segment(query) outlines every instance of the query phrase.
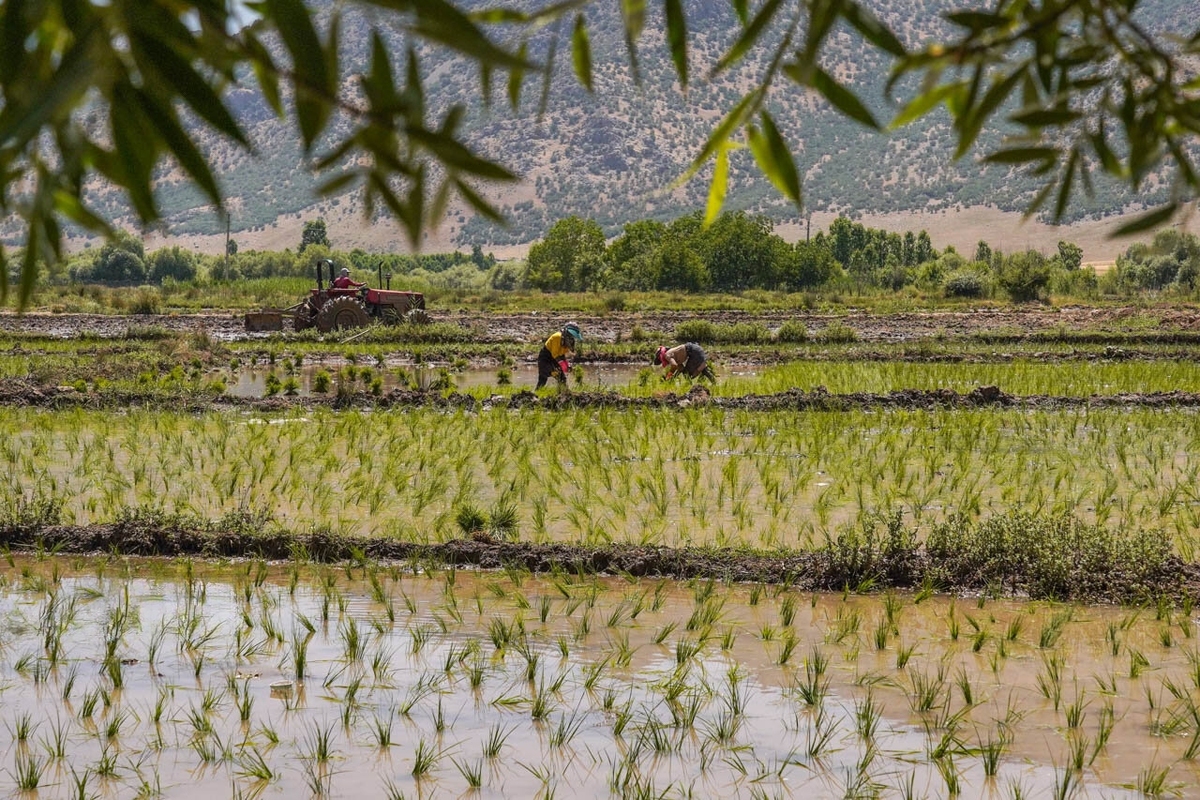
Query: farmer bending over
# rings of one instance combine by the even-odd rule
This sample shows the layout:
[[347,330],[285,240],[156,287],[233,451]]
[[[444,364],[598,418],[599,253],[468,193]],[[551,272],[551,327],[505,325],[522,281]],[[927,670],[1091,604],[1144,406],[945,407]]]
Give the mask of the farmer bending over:
[[547,339],[538,356],[538,379],[536,388],[540,390],[553,375],[559,383],[565,383],[566,375],[571,368],[567,358],[568,354],[574,355],[576,346],[583,341],[578,324],[568,322],[561,330],[554,333]]
[[711,381],[715,381],[715,375],[702,347],[695,343],[689,342],[669,349],[663,346],[658,348],[652,363],[665,368],[662,380],[667,381],[672,379],[679,372],[683,372],[689,377],[694,379],[703,376]]

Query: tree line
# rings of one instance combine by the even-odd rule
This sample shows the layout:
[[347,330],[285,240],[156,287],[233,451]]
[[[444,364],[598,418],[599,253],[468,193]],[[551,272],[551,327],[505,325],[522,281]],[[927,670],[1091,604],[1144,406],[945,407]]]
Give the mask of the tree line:
[[239,251],[235,243],[225,256],[204,256],[177,246],[147,252],[141,239],[122,232],[96,250],[77,254],[50,279],[90,283],[226,282],[254,278],[315,276],[317,262],[327,259],[369,281],[381,271],[407,287],[419,289],[506,290],[532,289],[547,292],[738,292],[746,290],[856,292],[921,292],[961,298],[1006,297],[1022,303],[1056,293],[1075,296],[1168,291],[1193,294],[1200,274],[1200,239],[1173,228],[1161,230],[1151,242],[1131,245],[1113,268],[1102,276],[1082,267],[1082,251],[1076,244],[1062,240],[1053,254],[1026,249],[1007,253],[983,240],[969,254],[935,247],[926,231],[888,232],[841,217],[807,239],[789,243],[776,233],[769,218],[743,212],[723,214],[706,227],[699,212],[668,222],[641,220],[626,224],[620,236],[607,242],[597,221],[575,217],[560,219],[530,250],[527,260],[499,262],[477,245],[469,252],[405,255],[336,250],[329,241],[323,219],[307,223],[296,251]]

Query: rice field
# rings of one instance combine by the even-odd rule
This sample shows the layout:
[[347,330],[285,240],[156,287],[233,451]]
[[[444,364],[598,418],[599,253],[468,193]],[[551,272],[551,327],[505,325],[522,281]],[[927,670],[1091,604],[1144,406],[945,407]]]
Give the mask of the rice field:
[[[285,530],[424,543],[478,540],[591,547],[623,545],[776,556],[842,546],[866,519],[897,518],[923,537],[941,523],[1023,513],[1039,520],[1067,516],[1115,533],[1163,532],[1184,562],[1200,561],[1200,412],[1194,403],[1156,408],[1144,403],[927,409],[862,405],[804,411],[678,403],[620,408],[492,401],[531,388],[517,347],[489,345],[486,366],[378,344],[333,348],[314,342],[216,344],[202,335],[115,341],[0,340],[0,380],[9,391],[0,407],[0,527],[28,554],[0,553],[0,791],[31,797],[442,797],[1101,797],[1189,795],[1200,782],[1200,659],[1191,586],[1142,588],[1143,608],[1099,607],[999,598],[1000,585],[973,596],[887,591],[805,593],[787,573],[771,584],[600,576],[556,565],[551,572],[457,570],[432,561],[377,563],[357,554],[345,563],[164,560],[45,553],[37,525],[91,526],[131,519],[247,520]],[[1129,359],[1076,353],[991,352],[965,363],[846,356],[830,347],[821,359],[776,361],[764,353],[726,367],[712,395],[733,398],[821,388],[840,396],[997,387],[1012,396],[1078,398],[1200,391],[1200,365],[1185,354]],[[569,388],[645,399],[688,388],[684,380],[665,388],[627,345],[611,345]],[[475,402],[389,407],[371,397],[415,384],[439,400],[460,391]],[[330,400],[239,403],[234,395],[259,395],[304,393]],[[34,402],[43,393],[71,403]]]
[[1156,526],[1171,532],[1186,559],[1194,557],[1199,526],[1200,416],[1190,410],[1100,409],[1038,411],[732,412],[705,408],[573,411],[495,409],[477,412],[418,409],[364,412],[321,409],[277,415],[220,412],[6,410],[0,417],[0,500],[9,505],[38,496],[61,502],[68,523],[111,522],[128,509],[144,508],[211,518],[236,510],[264,512],[294,530],[322,524],[344,532],[432,542],[462,534],[455,520],[462,508],[509,509],[517,539],[532,541],[803,548],[868,512],[902,510],[909,520],[926,525],[958,512],[976,516],[1018,510],[1041,515],[1067,513],[1117,528]]
[[200,797],[340,796],[623,797],[959,796],[1038,797],[1158,796],[1196,786],[1200,745],[1200,661],[1190,609],[1127,610],[893,594],[869,596],[807,595],[783,586],[608,579],[595,576],[463,572],[410,564],[325,568],[256,562],[222,565],[119,559],[9,559],[0,570],[0,759],[0,788],[37,797],[145,796]]

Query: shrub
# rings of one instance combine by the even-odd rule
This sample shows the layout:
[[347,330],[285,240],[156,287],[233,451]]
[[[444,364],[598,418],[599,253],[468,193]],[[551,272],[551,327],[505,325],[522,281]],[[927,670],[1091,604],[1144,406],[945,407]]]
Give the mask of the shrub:
[[931,576],[937,584],[953,586],[1001,586],[1013,592],[1025,591],[1034,599],[1102,598],[1127,602],[1144,599],[1155,594],[1172,594],[1180,577],[1172,574],[1171,538],[1161,531],[1139,528],[1126,532],[1088,524],[1068,515],[1040,517],[1024,513],[1011,513],[975,523],[959,516],[934,527],[925,544],[931,560]]
[[826,326],[826,327],[816,334],[815,338],[819,341],[826,343],[848,343],[857,341],[858,336],[855,330],[844,323],[836,321]]
[[161,298],[158,292],[147,287],[142,287],[136,291],[129,306],[130,313],[137,315],[148,315],[159,314],[161,309]]
[[1014,302],[1028,302],[1038,299],[1050,280],[1050,269],[1044,258],[1034,250],[1010,255],[1004,259],[997,272],[997,282],[1010,296]]
[[716,326],[711,322],[704,320],[692,320],[678,324],[675,329],[675,339],[680,342],[712,343],[716,341]]
[[803,323],[795,320],[789,320],[784,322],[776,332],[774,337],[777,342],[791,342],[796,343],[808,341],[809,336],[807,328]]
[[947,278],[944,285],[946,297],[961,297],[968,298],[979,297],[983,295],[985,286],[983,276],[971,269],[963,269],[951,273]]

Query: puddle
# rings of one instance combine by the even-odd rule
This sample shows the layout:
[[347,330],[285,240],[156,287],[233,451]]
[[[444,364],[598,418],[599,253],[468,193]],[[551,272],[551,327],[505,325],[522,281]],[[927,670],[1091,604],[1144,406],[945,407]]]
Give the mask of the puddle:
[[[519,573],[421,572],[409,567],[313,568],[252,563],[206,568],[160,561],[17,561],[0,571],[0,759],[0,789],[10,791],[35,768],[40,796],[64,796],[83,779],[87,794],[127,796],[156,790],[173,797],[389,794],[498,797],[719,796],[825,796],[850,792],[946,796],[948,776],[962,795],[1047,796],[1066,778],[1083,788],[1074,796],[1121,797],[1150,770],[1166,770],[1165,786],[1182,791],[1200,778],[1186,751],[1199,733],[1192,711],[1200,674],[1192,620],[1114,609],[928,598],[808,596],[777,588],[572,577],[535,579]],[[980,749],[987,741],[1004,742],[992,777]],[[1073,752],[1083,752],[1081,770],[1069,769]]]

